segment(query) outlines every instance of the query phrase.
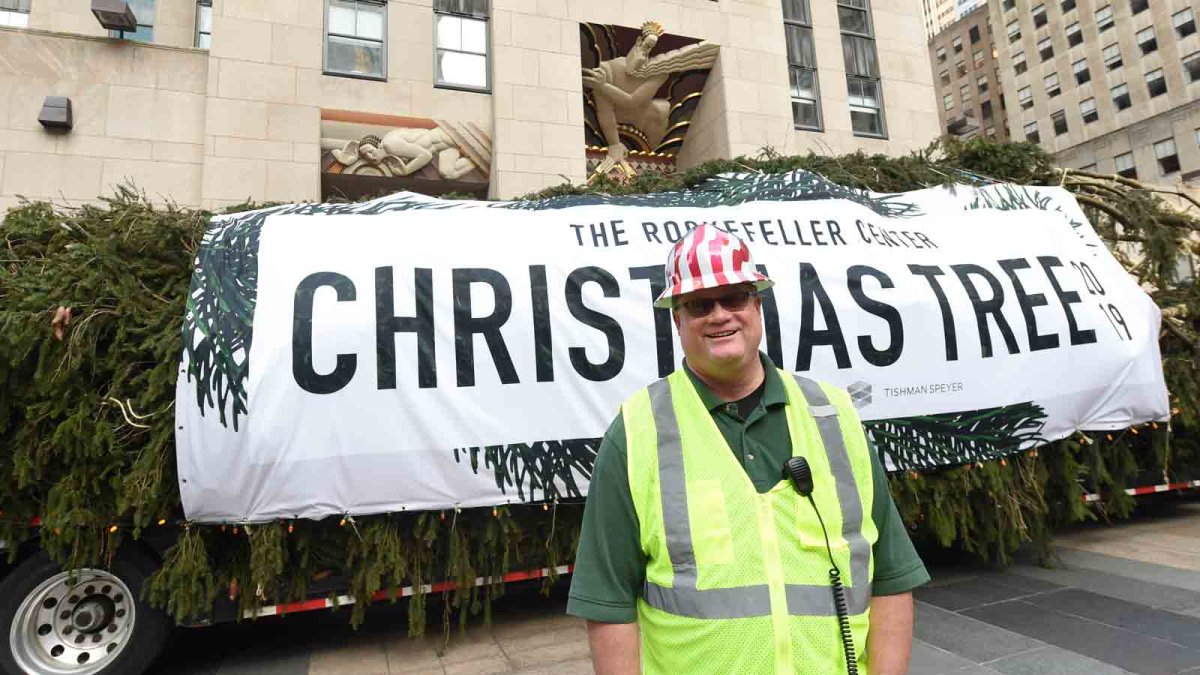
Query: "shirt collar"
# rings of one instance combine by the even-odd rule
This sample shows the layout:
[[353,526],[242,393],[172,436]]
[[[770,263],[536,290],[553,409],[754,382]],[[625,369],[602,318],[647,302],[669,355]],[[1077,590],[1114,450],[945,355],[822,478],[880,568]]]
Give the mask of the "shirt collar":
[[[760,351],[759,356],[764,370],[765,380],[765,385],[761,401],[764,407],[787,404],[786,392],[777,369],[767,356]],[[684,359],[683,366],[685,371],[706,408],[711,412],[727,403],[715,394],[694,372]]]

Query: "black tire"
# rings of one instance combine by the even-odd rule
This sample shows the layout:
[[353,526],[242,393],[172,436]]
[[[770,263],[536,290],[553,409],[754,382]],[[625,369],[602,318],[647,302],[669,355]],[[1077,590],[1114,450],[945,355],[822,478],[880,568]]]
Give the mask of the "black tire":
[[[132,619],[132,628],[125,632],[99,630],[88,636],[108,639],[108,632],[124,636],[123,644],[114,645],[111,651],[78,667],[89,675],[142,675],[159,656],[171,632],[172,622],[162,611],[149,606],[141,600],[143,584],[157,567],[156,561],[146,553],[131,546],[124,546],[115,558],[111,568],[99,571],[114,576],[127,587],[131,596],[127,601],[120,592],[116,594],[122,607],[129,607],[132,601],[133,614],[120,610],[123,620]],[[14,625],[20,611],[24,617],[30,615],[22,608],[25,602],[41,595],[39,589],[64,571],[44,551],[40,551],[24,561],[0,583],[0,635],[5,641],[0,653],[0,670],[9,675],[42,675],[49,670],[26,670],[18,664],[23,660],[28,664],[36,661],[27,655],[38,649],[39,641],[34,637],[34,646],[22,641],[27,624],[23,620]],[[74,630],[74,636],[77,640],[81,633]],[[26,654],[22,660],[15,652]],[[64,620],[64,625],[72,623]]]

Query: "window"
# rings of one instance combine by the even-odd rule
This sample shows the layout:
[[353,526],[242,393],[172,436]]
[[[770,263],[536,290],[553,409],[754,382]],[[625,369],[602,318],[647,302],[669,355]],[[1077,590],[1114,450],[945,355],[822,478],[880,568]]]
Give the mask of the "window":
[[[954,53],[962,53],[963,47],[961,37],[954,37],[952,41],[952,46]],[[864,31],[854,31],[857,32],[866,32]]]
[[1069,47],[1077,46],[1083,42],[1082,32],[1078,22],[1075,22],[1067,26],[1065,30]]
[[1112,8],[1111,5],[1107,5],[1095,11],[1095,21],[1100,32],[1106,31],[1114,25]]
[[1023,50],[1018,52],[1013,55],[1014,73],[1018,75],[1025,73],[1027,70],[1027,64]]
[[1183,38],[1196,33],[1196,27],[1192,8],[1188,8],[1173,14],[1172,19],[1173,25],[1179,38]]
[[[784,0],[783,4],[789,71],[793,123],[796,128],[818,130],[822,128],[817,69],[808,0]],[[948,73],[942,70],[943,83],[949,83]]]
[[1055,135],[1062,135],[1068,132],[1068,128],[1064,110],[1060,110],[1052,113],[1051,118]]
[[978,76],[976,82],[979,93],[982,94],[987,93],[988,89],[988,79],[986,75]]
[[942,70],[939,75],[941,84],[944,86],[949,85],[951,80],[948,70]]
[[1117,174],[1124,177],[1133,179],[1137,179],[1137,173],[1132,152],[1127,152],[1115,156],[1114,161]]
[[937,61],[940,63],[945,62],[947,56],[946,47],[939,47],[936,51]]
[[[128,40],[146,42],[153,42],[153,27],[156,16],[156,0],[127,0],[129,8],[133,11],[137,23],[135,31],[110,31],[110,35]],[[25,2],[26,7],[31,3]]]
[[1035,28],[1039,28],[1046,25],[1047,21],[1046,11],[1043,4],[1040,4],[1035,7],[1032,10],[1033,23]]
[[990,138],[995,138],[997,134],[995,126],[988,126],[985,131],[985,135]]
[[435,86],[458,88],[485,92],[489,86],[488,63],[488,32],[489,0],[434,0],[434,10],[436,55],[435,60]]
[[1080,101],[1080,111],[1083,122],[1087,124],[1098,121],[1097,105],[1094,98],[1088,98]]
[[1131,14],[1135,15],[1147,9],[1149,5],[1149,0],[1130,0],[1130,4]]
[[1200,80],[1200,52],[1195,52],[1183,59],[1183,65],[1184,69],[1187,74],[1188,82],[1193,83]]
[[1052,73],[1043,78],[1045,89],[1048,97],[1052,98],[1058,96],[1061,92],[1059,80],[1056,73]]
[[1052,40],[1050,37],[1046,37],[1038,42],[1037,47],[1042,61],[1045,61],[1053,57],[1054,53],[1053,49]]
[[197,6],[196,23],[196,31],[194,43],[197,48],[206,49],[210,48],[211,40],[212,6],[212,0],[198,0]]
[[990,100],[986,100],[981,103],[981,113],[982,119],[987,120],[992,119],[994,113],[993,112],[992,104]]
[[1076,7],[1076,0],[1063,0],[1061,4],[1061,12],[1064,14],[1075,9]]
[[1009,11],[1015,9],[1015,0],[1002,0],[1002,6],[1004,11]]
[[1131,106],[1131,101],[1127,85],[1128,84],[1122,83],[1111,88],[1110,92],[1115,107],[1117,111],[1125,110]]
[[1148,91],[1151,98],[1167,93],[1167,87],[1163,71],[1160,67],[1145,74],[1145,79]]
[[1160,171],[1163,176],[1169,175],[1180,171],[1180,164],[1174,141],[1171,137],[1153,144],[1154,153],[1158,163]]
[[969,28],[969,39],[972,44],[976,44],[980,42],[981,37],[979,27],[976,25]]
[[956,77],[960,77],[966,75],[967,71],[964,61],[960,60],[956,62]]
[[23,28],[28,26],[28,22],[30,10],[30,0],[0,0],[0,26],[5,26]]
[[868,0],[838,0],[839,21],[842,33],[842,43],[846,74],[850,113],[853,133],[857,135],[883,137],[886,133],[877,51],[869,14],[870,10]]
[[1019,20],[1015,19],[1007,24],[1007,33],[1010,43],[1014,43],[1020,39],[1021,35],[1020,31]]
[[386,51],[385,46],[386,7],[385,3],[365,0],[327,0],[327,17],[325,47],[325,73],[380,79],[385,78]]
[[1091,80],[1090,72],[1085,58],[1074,62],[1072,68],[1077,84],[1083,84]]
[[973,96],[970,85],[969,84],[965,84],[960,87],[960,98],[964,107],[970,106]]
[[1020,106],[1023,110],[1026,110],[1033,107],[1032,93],[1030,85],[1018,89],[1018,98]]
[[1157,50],[1157,43],[1153,27],[1152,26],[1136,32],[1136,41],[1143,55],[1149,54]]
[[983,61],[983,54],[982,50],[975,50],[973,53],[973,63],[975,68],[979,68],[982,67]]
[[1122,65],[1122,59],[1118,43],[1113,43],[1103,48],[1102,52],[1105,64],[1108,70],[1114,70]]
[[943,106],[944,110],[950,110],[954,108],[954,103],[955,99],[953,93],[948,93],[943,96]]
[[1036,121],[1024,124],[1024,132],[1026,140],[1031,143],[1040,143],[1040,135],[1038,131],[1038,126]]
[[1098,166],[1093,162],[1093,163],[1079,167],[1078,170],[1083,171],[1094,172]]

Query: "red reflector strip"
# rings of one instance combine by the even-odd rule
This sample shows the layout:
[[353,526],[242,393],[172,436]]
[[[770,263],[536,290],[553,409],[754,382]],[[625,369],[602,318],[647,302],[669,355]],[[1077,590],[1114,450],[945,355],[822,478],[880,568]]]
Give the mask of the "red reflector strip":
[[[355,600],[352,596],[340,595],[336,599],[320,598],[305,601],[266,606],[255,612],[249,611],[244,614],[244,618],[250,618],[281,615],[326,609],[354,604]],[[474,581],[473,586],[480,586],[496,583],[509,583],[544,578],[551,574],[550,567],[532,570],[518,571],[506,574],[499,578],[489,577],[477,577]],[[372,595],[372,600],[385,600],[392,597],[401,598],[413,595],[414,590],[411,585],[393,591],[385,590],[378,591]],[[445,581],[423,586],[424,593],[437,593],[455,589],[458,584],[453,581]],[[563,565],[553,569],[558,574],[568,574],[573,572],[573,565]]]
[[[1180,490],[1200,488],[1200,480],[1194,480],[1175,483],[1170,483],[1126,489],[1124,491],[1127,495],[1134,496],[1148,494],[1165,492],[1173,490]],[[1084,501],[1090,503],[1096,502],[1101,500],[1101,495],[1094,493],[1090,493],[1082,496]]]

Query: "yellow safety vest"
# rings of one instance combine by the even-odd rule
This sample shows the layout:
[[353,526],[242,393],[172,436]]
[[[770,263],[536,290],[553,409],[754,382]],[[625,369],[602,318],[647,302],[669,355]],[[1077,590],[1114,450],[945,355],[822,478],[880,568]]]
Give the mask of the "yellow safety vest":
[[[845,658],[830,585],[830,564],[822,531],[812,505],[784,478],[766,494],[760,494],[730,449],[685,372],[679,370],[634,395],[622,405],[628,451],[628,477],[641,532],[641,548],[646,557],[646,580],[638,605],[643,672],[668,674],[845,673]],[[786,415],[794,455],[805,456],[813,472],[813,498],[828,530],[833,557],[843,580],[859,672],[864,673],[873,562],[870,549],[879,536],[871,515],[874,495],[869,450],[857,413],[844,390],[780,371],[787,395]]]

